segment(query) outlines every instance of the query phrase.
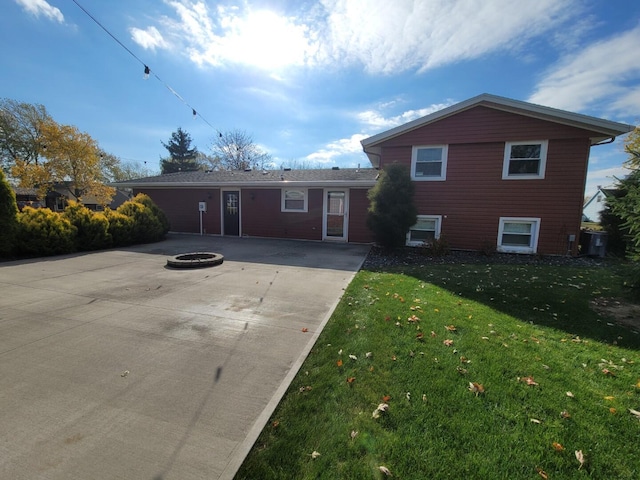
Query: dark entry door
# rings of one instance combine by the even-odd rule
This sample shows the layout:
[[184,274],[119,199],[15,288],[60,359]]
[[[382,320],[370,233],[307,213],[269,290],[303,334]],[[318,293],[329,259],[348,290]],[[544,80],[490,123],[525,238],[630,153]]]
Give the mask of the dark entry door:
[[239,236],[239,204],[240,200],[239,191],[223,191],[223,219],[224,235],[235,236]]

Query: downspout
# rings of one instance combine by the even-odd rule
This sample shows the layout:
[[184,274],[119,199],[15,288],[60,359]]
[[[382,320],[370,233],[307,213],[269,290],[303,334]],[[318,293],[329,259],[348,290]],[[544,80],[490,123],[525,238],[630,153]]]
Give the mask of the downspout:
[[364,146],[363,149],[364,152],[367,156],[372,155],[376,156],[379,158],[378,167],[377,169],[380,170],[381,166],[381,160],[382,154],[380,154],[373,152],[367,151],[367,150]]

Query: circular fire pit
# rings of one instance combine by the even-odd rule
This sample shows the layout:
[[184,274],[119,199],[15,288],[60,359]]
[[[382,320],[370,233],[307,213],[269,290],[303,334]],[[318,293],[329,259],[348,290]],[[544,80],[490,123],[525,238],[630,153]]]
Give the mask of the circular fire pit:
[[221,254],[208,252],[194,252],[192,253],[180,254],[167,259],[167,266],[174,268],[199,268],[215,266],[223,263],[224,258]]

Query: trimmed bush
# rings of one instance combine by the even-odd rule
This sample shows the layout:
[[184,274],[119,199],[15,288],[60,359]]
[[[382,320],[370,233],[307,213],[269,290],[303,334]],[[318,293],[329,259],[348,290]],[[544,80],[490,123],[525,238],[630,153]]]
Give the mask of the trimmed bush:
[[97,250],[110,247],[112,243],[112,239],[109,233],[109,222],[105,216],[99,212],[94,212],[83,205],[76,202],[70,201],[68,206],[64,210],[63,216],[69,220],[77,229],[76,242],[76,248],[80,251]]
[[25,207],[18,217],[19,226],[16,238],[16,250],[19,254],[45,256],[75,252],[75,240],[77,229],[67,218],[47,208],[39,208]]
[[164,211],[159,208],[148,195],[140,193],[135,196],[132,201],[140,203],[149,208],[159,221],[162,228],[163,236],[167,234],[170,228],[170,224],[168,219]]
[[117,211],[109,209],[105,209],[103,216],[108,220],[108,233],[111,238],[112,246],[116,247],[129,245],[133,243],[132,238],[132,233],[134,229],[134,220],[130,217]]
[[0,168],[0,257],[10,256],[14,252],[15,238],[18,228],[18,222],[17,217],[18,211],[15,194],[6,179]]
[[405,244],[407,231],[417,222],[417,210],[413,202],[414,186],[411,180],[409,171],[405,166],[398,164],[391,164],[383,170],[377,183],[367,194],[370,201],[370,206],[368,210],[367,225],[371,230],[377,243],[387,249],[395,249]]
[[158,241],[164,238],[165,233],[162,223],[154,213],[152,209],[143,204],[138,202],[134,199],[124,203],[118,207],[117,212],[130,217],[133,221],[133,226],[130,237],[130,243],[136,244],[139,243],[148,243]]

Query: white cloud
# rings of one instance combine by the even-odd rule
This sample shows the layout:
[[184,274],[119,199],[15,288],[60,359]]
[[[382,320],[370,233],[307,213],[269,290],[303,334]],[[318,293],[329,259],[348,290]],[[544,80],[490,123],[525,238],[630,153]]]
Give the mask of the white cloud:
[[503,50],[516,50],[529,40],[551,30],[578,13],[579,7],[574,0],[540,0],[524,4],[510,0],[494,0],[490,2],[480,2],[473,0],[425,0],[418,2],[411,0],[395,0],[392,5],[388,0],[322,0],[327,13],[327,26],[328,36],[326,46],[329,57],[338,60],[345,59],[363,64],[368,71],[374,73],[391,73],[412,69],[424,70],[467,59],[477,58],[491,52]]
[[590,171],[588,172],[585,190],[585,195],[593,195],[597,189],[598,186],[606,187],[610,187],[614,186],[616,182],[616,178],[622,179],[630,173],[630,170],[622,166],[615,167],[612,167]]
[[298,5],[297,18],[267,10],[255,10],[246,3],[241,6],[209,8],[204,1],[164,0],[176,15],[160,19],[162,37],[180,45],[192,61],[200,65],[218,66],[230,63],[242,63],[272,70],[291,65],[362,65],[368,72],[389,74],[409,70],[424,70],[459,61],[476,58],[497,51],[516,51],[529,40],[549,32],[580,14],[580,3],[576,0],[536,0],[525,5],[511,0],[493,0],[489,2],[478,2],[474,0],[394,0],[393,4],[386,0],[322,0],[303,10],[304,6]]
[[168,45],[163,38],[161,34],[156,27],[152,26],[145,29],[141,29],[133,27],[130,31],[133,40],[145,49],[155,50],[157,48],[167,48]]
[[[316,152],[306,156],[304,159],[322,164],[336,163],[335,162],[338,158],[344,156],[362,153],[362,147],[360,143],[361,140],[367,137],[367,135],[361,134],[355,134],[350,137],[338,140],[330,143],[324,148]],[[365,161],[367,157],[363,157],[363,161]]]
[[364,111],[357,114],[357,118],[363,123],[368,126],[378,128],[392,128],[422,117],[443,109],[453,104],[455,102],[449,102],[447,103],[433,104],[425,108],[414,110],[409,110],[395,116],[389,117],[384,117],[380,112],[373,110]]
[[37,17],[41,16],[41,15],[49,19],[60,23],[64,23],[64,17],[62,13],[58,8],[51,5],[45,0],[15,0],[25,11]]
[[584,111],[593,107],[612,113],[624,115],[637,115],[640,110],[640,87],[636,86],[630,90],[629,84],[640,81],[640,26],[607,39],[593,44],[579,52],[568,55],[551,68],[544,76],[529,100],[536,103],[574,111]]

